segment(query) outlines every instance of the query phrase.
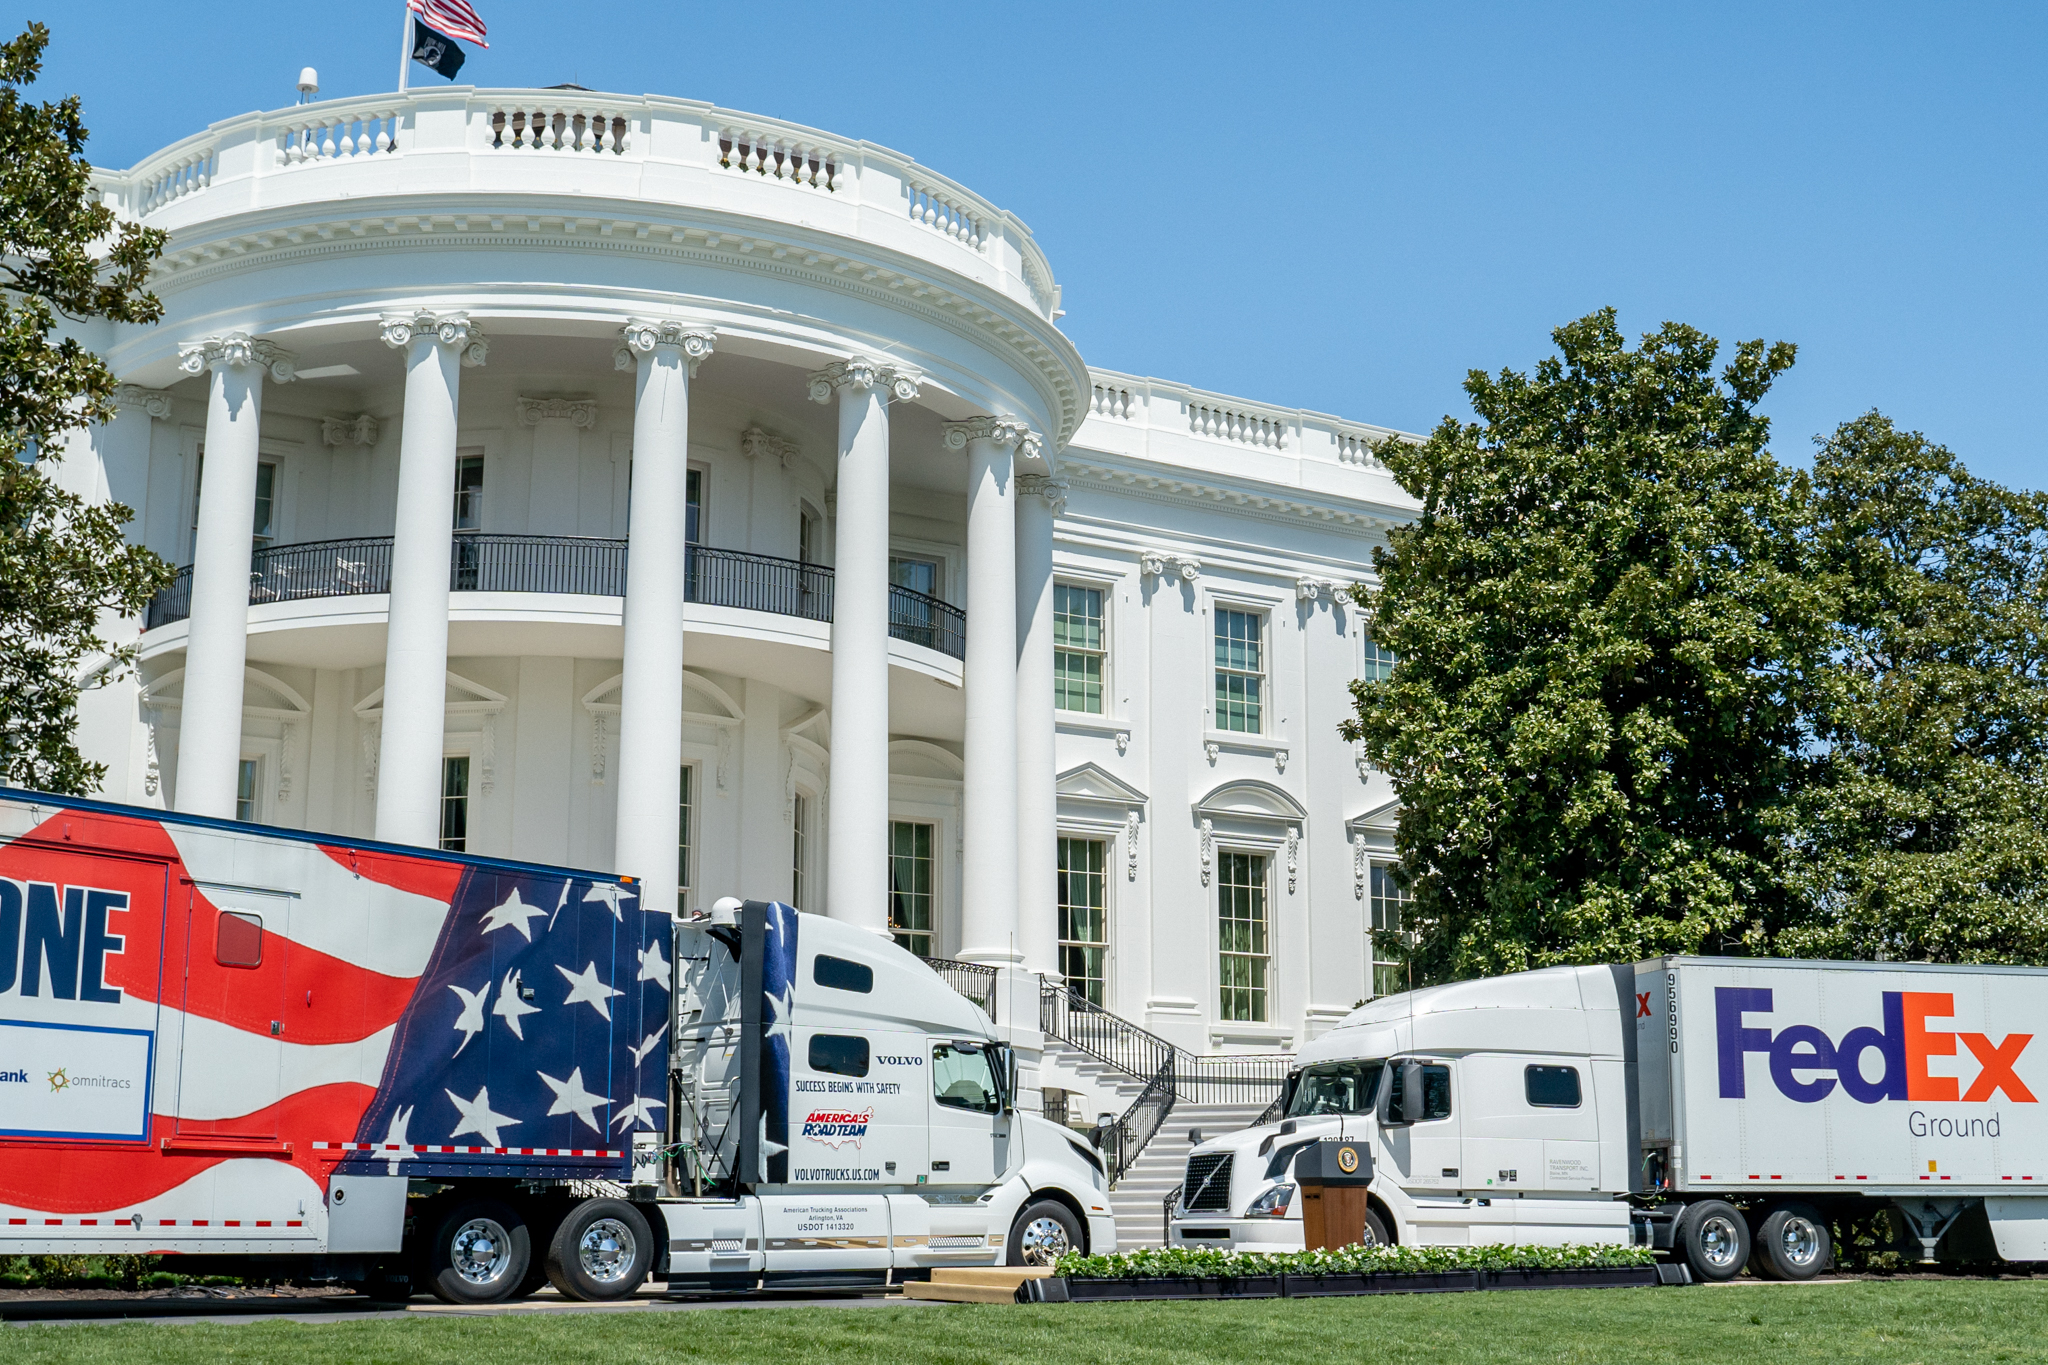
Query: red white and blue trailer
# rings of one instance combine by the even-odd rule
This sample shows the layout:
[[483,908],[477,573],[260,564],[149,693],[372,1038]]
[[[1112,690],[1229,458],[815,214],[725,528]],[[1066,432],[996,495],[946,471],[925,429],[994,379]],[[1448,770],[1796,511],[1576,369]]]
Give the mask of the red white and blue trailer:
[[635,1148],[662,1144],[669,1096],[670,915],[643,909],[631,878],[318,835],[0,788],[0,1254],[159,1253],[226,1258],[308,1257],[342,1280],[407,1281],[456,1301],[494,1300],[549,1279],[574,1297],[603,1298],[638,1287],[656,1253],[647,1204],[626,1197]]

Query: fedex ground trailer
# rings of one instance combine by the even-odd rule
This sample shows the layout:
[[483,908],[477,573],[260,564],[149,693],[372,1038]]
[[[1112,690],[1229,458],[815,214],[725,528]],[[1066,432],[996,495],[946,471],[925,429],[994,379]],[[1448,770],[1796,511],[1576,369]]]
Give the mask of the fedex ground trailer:
[[1302,1246],[1303,1226],[1293,1163],[1320,1138],[1341,1136],[1365,1144],[1374,1160],[1365,1231],[1368,1238],[1419,1244],[1645,1242],[1688,1262],[1697,1277],[1726,1280],[1749,1267],[1770,1278],[1810,1278],[1829,1264],[1833,1224],[1883,1207],[1895,1213],[1903,1251],[1918,1259],[2048,1261],[2048,1055],[2036,1038],[2048,1016],[2048,971],[2033,968],[1670,957],[1634,964],[1561,967],[1427,988],[1370,1001],[1301,1049],[1274,1120],[1197,1144],[1168,1228],[1171,1245],[1272,1249]]

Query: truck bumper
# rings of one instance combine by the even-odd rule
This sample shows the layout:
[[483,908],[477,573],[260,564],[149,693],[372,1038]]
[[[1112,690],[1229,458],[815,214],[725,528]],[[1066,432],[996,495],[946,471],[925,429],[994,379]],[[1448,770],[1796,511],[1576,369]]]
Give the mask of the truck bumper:
[[1168,1245],[1175,1247],[1197,1247],[1226,1250],[1279,1252],[1302,1250],[1305,1244],[1302,1222],[1298,1219],[1268,1218],[1208,1218],[1192,1216],[1175,1220],[1170,1224]]

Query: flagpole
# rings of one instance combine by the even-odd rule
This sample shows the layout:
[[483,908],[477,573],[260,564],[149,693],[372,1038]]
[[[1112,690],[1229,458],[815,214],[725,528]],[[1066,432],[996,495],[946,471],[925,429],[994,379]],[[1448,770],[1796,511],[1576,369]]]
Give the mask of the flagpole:
[[412,49],[412,18],[409,4],[402,4],[401,62],[399,72],[398,90],[402,95],[408,91],[409,68]]

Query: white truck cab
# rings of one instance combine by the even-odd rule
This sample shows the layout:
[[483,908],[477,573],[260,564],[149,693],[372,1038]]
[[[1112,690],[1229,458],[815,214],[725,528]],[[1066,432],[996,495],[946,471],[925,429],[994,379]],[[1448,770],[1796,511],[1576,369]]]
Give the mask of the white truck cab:
[[1630,1239],[1629,1170],[1623,1154],[1629,1118],[1621,1010],[1629,995],[1609,967],[1564,967],[1414,991],[1369,1002],[1300,1050],[1276,1121],[1205,1140],[1194,1148],[1169,1226],[1169,1245],[1290,1251],[1303,1247],[1303,1222],[1292,1166],[1300,1151],[1322,1137],[1366,1140],[1375,1160],[1367,1235],[1404,1244],[1625,1243]]
[[988,1016],[945,983],[929,966],[885,937],[778,903],[721,903],[708,918],[683,924],[677,936],[674,1151],[661,1210],[667,1230],[667,1276],[671,1290],[866,1285],[919,1277],[940,1266],[1049,1263],[1065,1250],[1113,1252],[1117,1241],[1102,1159],[1072,1131],[1015,1106],[1013,1054]]

